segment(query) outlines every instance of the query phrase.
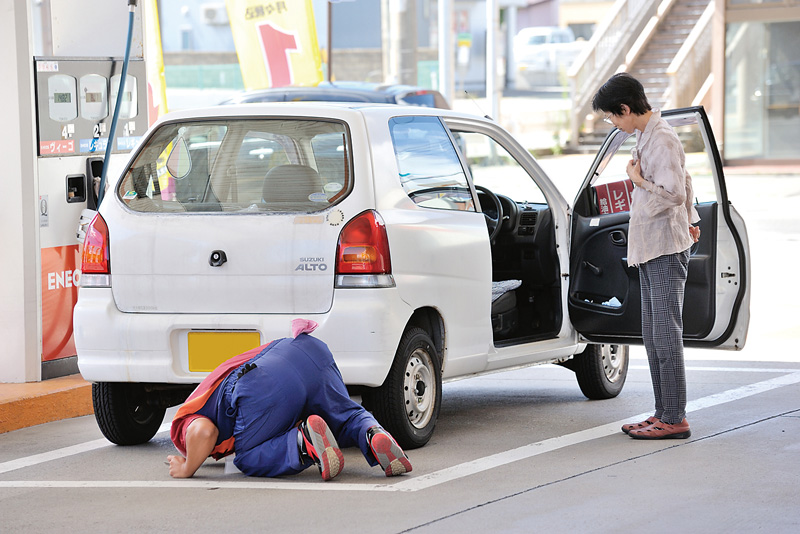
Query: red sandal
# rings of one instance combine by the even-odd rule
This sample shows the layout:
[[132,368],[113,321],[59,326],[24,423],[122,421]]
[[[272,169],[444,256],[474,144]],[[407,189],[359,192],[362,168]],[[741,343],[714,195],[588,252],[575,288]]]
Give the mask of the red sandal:
[[629,434],[631,430],[636,430],[645,428],[659,421],[660,420],[653,415],[644,421],[636,423],[632,423],[626,424],[621,427],[622,431],[626,434]]
[[685,439],[691,437],[691,431],[687,420],[683,419],[681,423],[673,425],[659,421],[645,428],[636,430],[631,430],[628,435],[635,439],[653,440],[660,439]]

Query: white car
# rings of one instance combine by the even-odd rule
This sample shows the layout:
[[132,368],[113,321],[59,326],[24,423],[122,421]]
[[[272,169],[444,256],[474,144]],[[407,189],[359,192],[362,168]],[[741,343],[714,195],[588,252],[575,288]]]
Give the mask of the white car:
[[587,42],[583,40],[576,40],[571,29],[557,27],[542,26],[522,28],[513,40],[513,56],[517,71],[516,83],[517,88],[545,86],[558,86],[567,85],[567,79],[566,74],[572,64],[586,47]]
[[[625,262],[628,215],[624,197],[629,135],[614,129],[591,167],[571,207],[531,155],[498,125],[487,119],[442,109],[373,104],[276,103],[227,106],[168,114],[150,129],[109,191],[87,233],[74,327],[80,372],[93,384],[94,409],[102,432],[115,444],[145,443],[156,433],[168,406],[181,403],[195,385],[222,361],[249,348],[289,335],[292,318],[308,318],[320,323],[314,335],[328,344],[349,388],[405,448],[422,447],[431,437],[439,414],[443,381],[530,364],[560,363],[574,370],[582,393],[593,399],[616,397],[627,375],[629,344],[641,343],[638,273]],[[748,246],[744,223],[728,200],[719,156],[702,107],[663,113],[684,138],[701,216],[702,240],[693,248],[686,292],[686,345],[738,349],[744,345],[749,316]]]

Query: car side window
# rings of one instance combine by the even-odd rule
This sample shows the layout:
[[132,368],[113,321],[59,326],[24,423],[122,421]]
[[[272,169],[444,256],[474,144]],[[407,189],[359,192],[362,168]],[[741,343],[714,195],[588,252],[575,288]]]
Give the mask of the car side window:
[[388,121],[399,173],[399,180],[406,193],[417,205],[428,208],[468,211],[475,211],[475,206],[465,173],[451,139],[438,118],[421,116],[394,117]]
[[485,187],[497,194],[505,196],[519,203],[547,204],[546,198],[542,191],[531,176],[509,152],[504,146],[488,135],[476,132],[458,131],[459,146],[469,165],[469,169],[475,185]]

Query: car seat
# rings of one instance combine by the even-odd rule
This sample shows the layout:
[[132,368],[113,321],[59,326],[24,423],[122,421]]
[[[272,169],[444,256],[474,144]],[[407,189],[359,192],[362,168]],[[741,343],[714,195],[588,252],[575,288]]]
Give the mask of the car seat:
[[492,293],[491,318],[493,333],[496,336],[502,336],[510,334],[516,327],[518,322],[518,312],[516,308],[517,303],[515,290],[521,286],[522,282],[518,280],[492,281]]
[[285,164],[270,169],[266,174],[262,189],[262,198],[269,208],[280,209],[298,209],[304,211],[324,208],[321,202],[327,203],[327,197],[324,192],[322,180],[317,171],[308,166],[295,164]]

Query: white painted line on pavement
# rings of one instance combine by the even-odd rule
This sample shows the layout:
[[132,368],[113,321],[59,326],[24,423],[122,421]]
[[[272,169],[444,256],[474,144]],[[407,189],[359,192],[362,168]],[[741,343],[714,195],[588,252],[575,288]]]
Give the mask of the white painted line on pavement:
[[[50,461],[59,459],[113,445],[114,444],[103,438],[74,445],[51,451],[9,461],[0,464],[0,474]],[[171,424],[165,424],[160,427],[158,432],[168,431]]]
[[[498,467],[577,444],[619,433],[620,426],[627,422],[648,417],[651,411],[614,422],[566,435],[548,439],[419,476],[409,475],[392,484],[312,483],[298,483],[290,481],[254,480],[209,481],[200,479],[154,481],[0,481],[0,488],[208,488],[361,491],[404,491],[413,492],[426,489]],[[687,405],[687,412],[692,412],[745,398],[789,385],[800,383],[800,372],[795,371],[775,378],[729,390],[691,401]],[[108,441],[101,439],[0,464],[0,474],[110,445]],[[160,428],[170,427],[167,423]]]
[[[631,421],[643,419],[650,416],[653,412],[647,412],[642,414],[597,427],[542,441],[454,466],[431,473],[408,479],[394,485],[396,490],[415,491],[425,489],[497,467],[573,445],[619,433],[621,425]],[[687,413],[737,400],[778,388],[800,382],[800,371],[701,398],[687,403]]]
[[[736,367],[719,367],[697,366],[687,366],[685,371],[704,372],[725,372],[758,373],[777,373],[781,374],[788,373],[794,373],[800,371],[796,368],[792,369],[782,368],[758,368]],[[629,369],[638,370],[649,370],[649,365],[629,365]]]
[[51,451],[9,461],[0,464],[0,474],[50,461],[59,459],[104,447],[111,445],[111,443],[105,439],[99,439]]

